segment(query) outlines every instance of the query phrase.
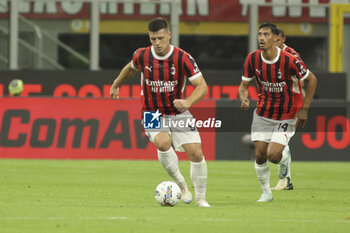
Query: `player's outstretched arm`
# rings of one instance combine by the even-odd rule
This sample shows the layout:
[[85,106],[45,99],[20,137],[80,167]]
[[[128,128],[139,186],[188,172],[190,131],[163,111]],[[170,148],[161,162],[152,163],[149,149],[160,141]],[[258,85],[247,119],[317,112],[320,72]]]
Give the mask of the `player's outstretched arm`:
[[183,100],[179,99],[175,99],[173,103],[174,103],[175,108],[181,112],[182,112],[188,109],[194,104],[198,102],[203,99],[203,97],[207,94],[208,90],[208,88],[205,79],[202,77],[204,76],[200,76],[190,82],[196,87],[192,93],[187,99]]
[[241,103],[241,108],[244,110],[248,110],[249,108],[249,103],[250,105],[248,90],[249,84],[250,82],[242,80],[239,87],[239,96]]
[[118,99],[119,97],[119,88],[121,85],[123,83],[135,75],[138,71],[132,67],[131,63],[128,63],[121,71],[120,73],[114,81],[110,89],[110,96],[114,99]]
[[305,93],[303,107],[298,113],[297,116],[298,121],[297,119],[296,127],[305,127],[308,116],[308,110],[310,106],[312,100],[317,86],[317,79],[314,74],[310,71],[309,75],[308,76],[305,80],[307,83],[307,87]]

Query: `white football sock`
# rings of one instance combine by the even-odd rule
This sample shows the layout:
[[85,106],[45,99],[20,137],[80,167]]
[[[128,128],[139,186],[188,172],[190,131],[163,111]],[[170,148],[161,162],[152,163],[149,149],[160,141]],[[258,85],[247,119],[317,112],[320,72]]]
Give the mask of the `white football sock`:
[[191,166],[190,167],[190,176],[194,185],[195,194],[196,196],[196,200],[203,199],[205,199],[207,186],[207,176],[208,172],[206,162],[203,156],[203,160],[200,162],[190,162]]
[[260,165],[255,162],[255,168],[258,179],[260,181],[263,192],[264,193],[272,193],[270,187],[270,171],[268,161],[264,162],[266,163]]
[[289,146],[287,145],[282,152],[282,157],[280,162],[279,163],[285,162],[286,159],[290,160],[289,163],[289,165],[286,177],[292,178],[291,177],[291,156],[289,156],[290,152],[291,154]]
[[[288,160],[289,158],[289,163],[288,172],[286,177],[292,178],[291,177],[291,156],[289,156]],[[291,152],[289,146],[287,145],[283,151],[284,153],[286,149],[287,150],[289,154],[290,153],[291,155]]]
[[186,188],[187,185],[183,176],[180,172],[178,165],[178,158],[173,148],[172,147],[167,151],[163,151],[157,150],[158,158],[160,162],[169,175],[180,187],[182,189]]
[[[282,153],[282,157],[279,163],[283,163],[286,159],[288,159],[289,156],[287,151],[285,151],[289,149],[289,148],[290,147],[286,146],[283,150]],[[287,147],[288,147],[287,149],[286,147]]]
[[287,177],[291,178],[291,158],[289,158],[290,160],[288,170],[286,178]]

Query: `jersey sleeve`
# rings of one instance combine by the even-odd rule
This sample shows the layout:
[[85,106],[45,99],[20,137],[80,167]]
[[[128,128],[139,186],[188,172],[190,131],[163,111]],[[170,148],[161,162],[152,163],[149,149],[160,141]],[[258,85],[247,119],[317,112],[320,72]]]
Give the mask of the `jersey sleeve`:
[[292,68],[292,72],[302,81],[307,78],[310,72],[307,68],[303,61],[295,57],[295,59],[293,59],[293,62],[291,68]]
[[288,46],[287,46],[285,50],[287,52],[298,58],[300,60],[302,60],[302,58],[301,58],[299,53],[297,52],[292,48]]
[[132,60],[131,61],[131,65],[134,69],[139,70],[142,68],[140,62],[140,56],[142,49],[140,48],[141,49],[137,49],[133,54]]
[[201,76],[202,74],[198,66],[193,58],[190,54],[185,54],[184,57],[184,72],[187,78],[191,81]]
[[251,81],[254,77],[254,70],[252,66],[252,60],[251,62],[252,56],[251,52],[246,58],[244,65],[243,70],[242,80],[245,81]]

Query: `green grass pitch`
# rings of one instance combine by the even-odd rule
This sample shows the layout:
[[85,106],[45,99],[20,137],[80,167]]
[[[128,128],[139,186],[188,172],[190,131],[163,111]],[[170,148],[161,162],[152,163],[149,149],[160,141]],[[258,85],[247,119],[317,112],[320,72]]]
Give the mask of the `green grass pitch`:
[[[209,173],[207,199],[213,208],[199,208],[193,203],[187,205],[181,202],[176,207],[162,207],[155,202],[153,195],[156,186],[160,181],[170,180],[158,161],[64,160],[13,160],[1,159],[0,164],[0,233],[37,233],[50,232],[78,233],[89,232],[100,233],[119,232],[123,233],[166,232],[215,232],[219,233],[228,232],[266,232],[321,233],[350,232],[350,162],[292,162],[294,191],[274,191],[274,201],[270,203],[256,203],[261,192],[252,161],[222,161],[208,162]],[[189,161],[181,161],[180,167],[189,184]],[[277,183],[277,166],[270,163],[271,173],[271,186]]]

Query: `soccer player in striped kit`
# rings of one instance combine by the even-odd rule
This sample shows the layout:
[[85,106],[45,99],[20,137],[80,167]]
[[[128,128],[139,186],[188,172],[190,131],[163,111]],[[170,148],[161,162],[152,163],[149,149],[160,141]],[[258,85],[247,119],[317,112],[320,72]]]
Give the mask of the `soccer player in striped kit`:
[[[295,133],[296,127],[304,127],[308,117],[308,112],[317,84],[317,79],[306,67],[303,61],[275,46],[278,33],[276,25],[269,23],[264,23],[259,28],[258,37],[259,49],[253,52],[248,54],[244,64],[244,69],[239,91],[242,110],[247,110],[249,106],[248,86],[255,76],[259,94],[256,108],[253,115],[253,120],[251,130],[251,137],[255,145],[255,153],[256,157],[255,166],[256,173],[261,185],[263,192],[257,202],[271,202],[273,198],[270,186],[270,171],[268,161],[277,164],[287,164],[290,155],[287,153],[282,153],[292,137]],[[308,81],[304,100],[301,91],[301,81]],[[285,165],[283,169],[289,169]]]
[[[277,183],[271,190],[277,190],[275,191],[286,190],[293,190],[293,185],[291,179],[291,156],[290,157],[289,155],[289,159],[286,164],[278,164],[278,173],[279,179]],[[288,46],[285,44],[286,38],[284,32],[281,28],[278,28],[278,32],[277,37],[275,44],[275,46],[279,47],[280,49],[285,51],[291,54],[296,57],[300,60],[302,60],[298,52],[295,51],[292,47]],[[291,155],[291,153],[290,149],[288,145],[286,145],[283,152],[281,153],[288,153]],[[305,92],[303,88],[301,90],[304,97],[305,93]],[[303,83],[301,80],[301,87],[303,87]],[[287,168],[286,170],[284,167],[285,165]]]
[[285,45],[286,37],[283,30],[280,28],[278,28],[278,32],[277,37],[275,44],[276,46],[285,51],[291,54],[296,57],[300,60],[302,60],[299,53],[295,51],[292,47]]
[[[132,77],[139,71],[141,71],[141,84],[142,90],[141,97],[143,105],[142,112],[155,111],[165,120],[173,120],[190,117],[192,120],[192,116],[188,110],[192,105],[200,101],[207,93],[207,85],[195,61],[190,54],[181,49],[170,44],[171,33],[166,20],[162,18],[157,18],[150,21],[148,25],[148,30],[151,46],[137,49],[134,54],[131,62],[126,65],[111,86],[110,93],[111,97],[115,99],[118,98],[119,88],[125,81]],[[200,135],[195,127],[189,125],[185,127],[170,127],[153,130],[145,129],[146,134],[157,148],[158,159],[171,178],[178,184],[182,191],[182,200],[188,204],[192,202],[192,195],[184,178],[179,169],[177,155],[174,149],[178,151],[185,151],[190,160],[190,176],[193,182],[197,206],[204,207],[211,207],[206,200],[207,176],[207,166],[204,156],[202,152]],[[184,99],[184,90],[187,78],[196,88],[188,98]]]

